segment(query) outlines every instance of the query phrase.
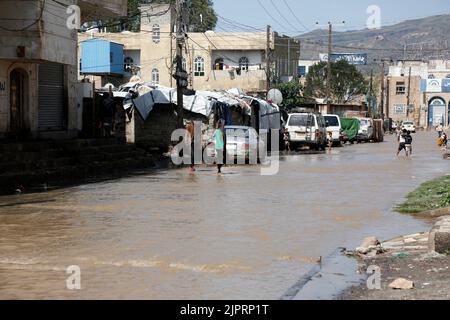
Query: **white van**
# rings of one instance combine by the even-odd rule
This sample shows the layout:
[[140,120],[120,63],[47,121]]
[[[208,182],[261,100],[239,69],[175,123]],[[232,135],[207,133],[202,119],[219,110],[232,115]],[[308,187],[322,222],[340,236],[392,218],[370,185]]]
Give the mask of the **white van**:
[[325,119],[322,115],[310,113],[293,113],[295,114],[290,114],[286,125],[286,127],[289,133],[289,140],[292,147],[303,146],[309,146],[316,149],[325,148],[327,143]]
[[360,141],[369,141],[373,139],[374,133],[374,126],[373,119],[369,118],[357,118],[360,122],[360,130],[359,130],[357,139]]
[[325,115],[324,117],[326,125],[327,131],[328,132],[332,132],[332,135],[333,143],[336,144],[340,143],[341,133],[342,126],[341,125],[340,117],[336,115]]

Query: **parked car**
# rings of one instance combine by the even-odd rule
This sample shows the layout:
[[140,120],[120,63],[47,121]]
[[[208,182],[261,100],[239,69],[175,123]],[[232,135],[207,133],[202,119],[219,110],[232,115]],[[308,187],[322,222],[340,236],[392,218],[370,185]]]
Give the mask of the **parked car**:
[[[265,143],[259,137],[258,133],[254,128],[245,126],[225,126],[226,146],[227,156],[230,157],[234,155],[235,161],[238,160],[243,159],[247,162],[253,163],[254,162],[259,161],[259,149],[265,148]],[[215,142],[212,138],[206,146],[206,151],[209,158],[216,158],[215,149]]]
[[412,132],[412,133],[416,133],[416,129],[415,125],[413,121],[404,121],[402,124],[401,128],[402,130],[406,130]]
[[301,146],[308,146],[315,149],[325,148],[327,143],[327,136],[326,138],[327,131],[324,117],[320,114],[306,113],[294,113],[289,115],[286,127],[288,130],[290,138],[291,147],[295,148]]
[[327,130],[327,132],[331,132],[332,134],[333,143],[336,144],[340,144],[341,142],[342,128],[341,124],[340,117],[336,115],[325,115],[324,117]]
[[373,139],[374,133],[374,128],[373,119],[369,118],[357,118],[360,122],[360,128],[358,132],[357,140],[360,141],[369,141]]

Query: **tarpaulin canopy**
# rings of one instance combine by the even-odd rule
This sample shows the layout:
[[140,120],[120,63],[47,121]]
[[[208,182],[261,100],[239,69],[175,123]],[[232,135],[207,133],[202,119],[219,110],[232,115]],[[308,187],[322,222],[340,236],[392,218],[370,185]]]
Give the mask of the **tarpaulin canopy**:
[[341,118],[341,125],[342,129],[346,134],[349,140],[352,140],[356,138],[360,129],[360,122],[358,119],[350,118]]
[[[207,117],[211,115],[213,101],[218,101],[230,105],[239,105],[239,101],[237,98],[233,98],[229,93],[203,91],[196,91],[195,95],[188,96],[184,95],[183,98],[183,106],[185,110],[188,110],[194,113],[201,114]],[[139,112],[144,120],[146,120],[156,104],[177,104],[177,94],[176,89],[166,88],[157,88],[133,100],[133,104]]]

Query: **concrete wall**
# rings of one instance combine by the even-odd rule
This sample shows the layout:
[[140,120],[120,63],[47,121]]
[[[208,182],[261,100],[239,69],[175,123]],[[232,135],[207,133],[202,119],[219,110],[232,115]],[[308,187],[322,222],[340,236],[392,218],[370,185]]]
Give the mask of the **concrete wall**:
[[[65,16],[67,16],[65,8],[50,1],[46,2],[44,10],[42,12],[42,19],[39,21],[41,15],[40,2],[36,0],[26,1],[19,1],[5,0],[0,2],[0,19],[3,27],[14,30],[20,30],[30,25],[25,31],[8,31],[2,30],[0,37],[0,59],[17,59],[17,46],[25,46],[25,59],[42,60],[50,61],[65,64],[76,64],[76,58],[73,52],[76,52],[77,38],[76,30],[71,30],[67,28]],[[14,20],[6,20],[12,17],[14,17]],[[70,4],[71,1],[64,1]]]
[[[78,93],[77,74],[78,63],[77,54],[77,31],[67,28],[67,19],[66,6],[73,4],[80,4],[85,17],[98,11],[103,16],[126,15],[126,0],[99,1],[95,0],[86,1],[66,0],[60,0],[58,4],[52,0],[42,1],[34,0],[24,1],[2,0],[0,4],[0,19],[3,27],[14,31],[2,30],[0,34],[0,137],[7,136],[10,129],[10,72],[18,67],[27,75],[25,101],[23,122],[26,129],[30,131],[32,137],[39,138],[66,138],[75,137],[77,133],[78,114],[77,91]],[[38,64],[46,62],[58,63],[64,65],[65,75],[64,85],[66,90],[68,114],[67,130],[63,132],[38,132]],[[17,49],[25,46],[25,57],[18,57]]]
[[[171,138],[173,131],[177,129],[177,117],[174,112],[174,107],[169,105],[156,105],[145,122],[136,110],[133,111],[133,116],[132,121],[126,124],[127,143],[136,143],[148,148],[160,148],[167,151],[168,146],[173,145]],[[185,111],[185,119],[196,121],[200,121],[206,124],[208,123],[208,119],[203,116]]]

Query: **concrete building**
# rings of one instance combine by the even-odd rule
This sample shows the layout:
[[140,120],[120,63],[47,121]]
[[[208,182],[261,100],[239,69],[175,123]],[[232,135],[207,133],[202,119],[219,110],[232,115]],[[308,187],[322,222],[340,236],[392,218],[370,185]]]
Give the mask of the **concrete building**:
[[387,105],[389,112],[389,117],[396,121],[413,120],[417,126],[424,128],[431,128],[441,123],[449,127],[450,115],[449,111],[450,95],[450,61],[438,60],[432,60],[428,62],[418,61],[401,61],[396,65],[390,67],[387,82]]
[[[240,88],[248,92],[260,93],[266,91],[267,78],[266,69],[266,50],[270,50],[270,57],[272,81],[284,81],[292,79],[297,75],[297,69],[300,52],[300,44],[297,40],[271,32],[267,41],[268,35],[264,32],[254,32],[250,33],[238,32],[234,33],[209,31],[205,33],[188,33],[186,40],[186,49],[184,53],[183,66],[189,75],[189,87],[195,90],[224,90],[234,88]],[[98,33],[95,37],[124,45],[125,60],[123,65],[128,66],[128,72],[124,70],[123,77],[102,76],[101,85],[109,83],[119,85],[127,81],[133,75],[129,70],[138,70],[133,72],[140,76],[143,81],[167,87],[174,87],[176,83],[172,76],[174,72],[175,44],[175,38],[173,33],[175,22],[175,11],[166,4],[155,4],[141,6],[141,31],[137,33],[126,32],[120,33]],[[89,39],[90,34],[80,35],[80,42]]]
[[0,24],[2,31],[0,35],[0,137],[66,138],[76,136],[78,119],[77,86],[77,30],[68,27],[68,21],[78,14],[74,11],[68,15],[68,6],[78,5],[81,11],[81,19],[126,16],[127,0],[102,1],[96,0],[85,1],[69,0],[38,0],[22,1],[2,0],[0,4]]

